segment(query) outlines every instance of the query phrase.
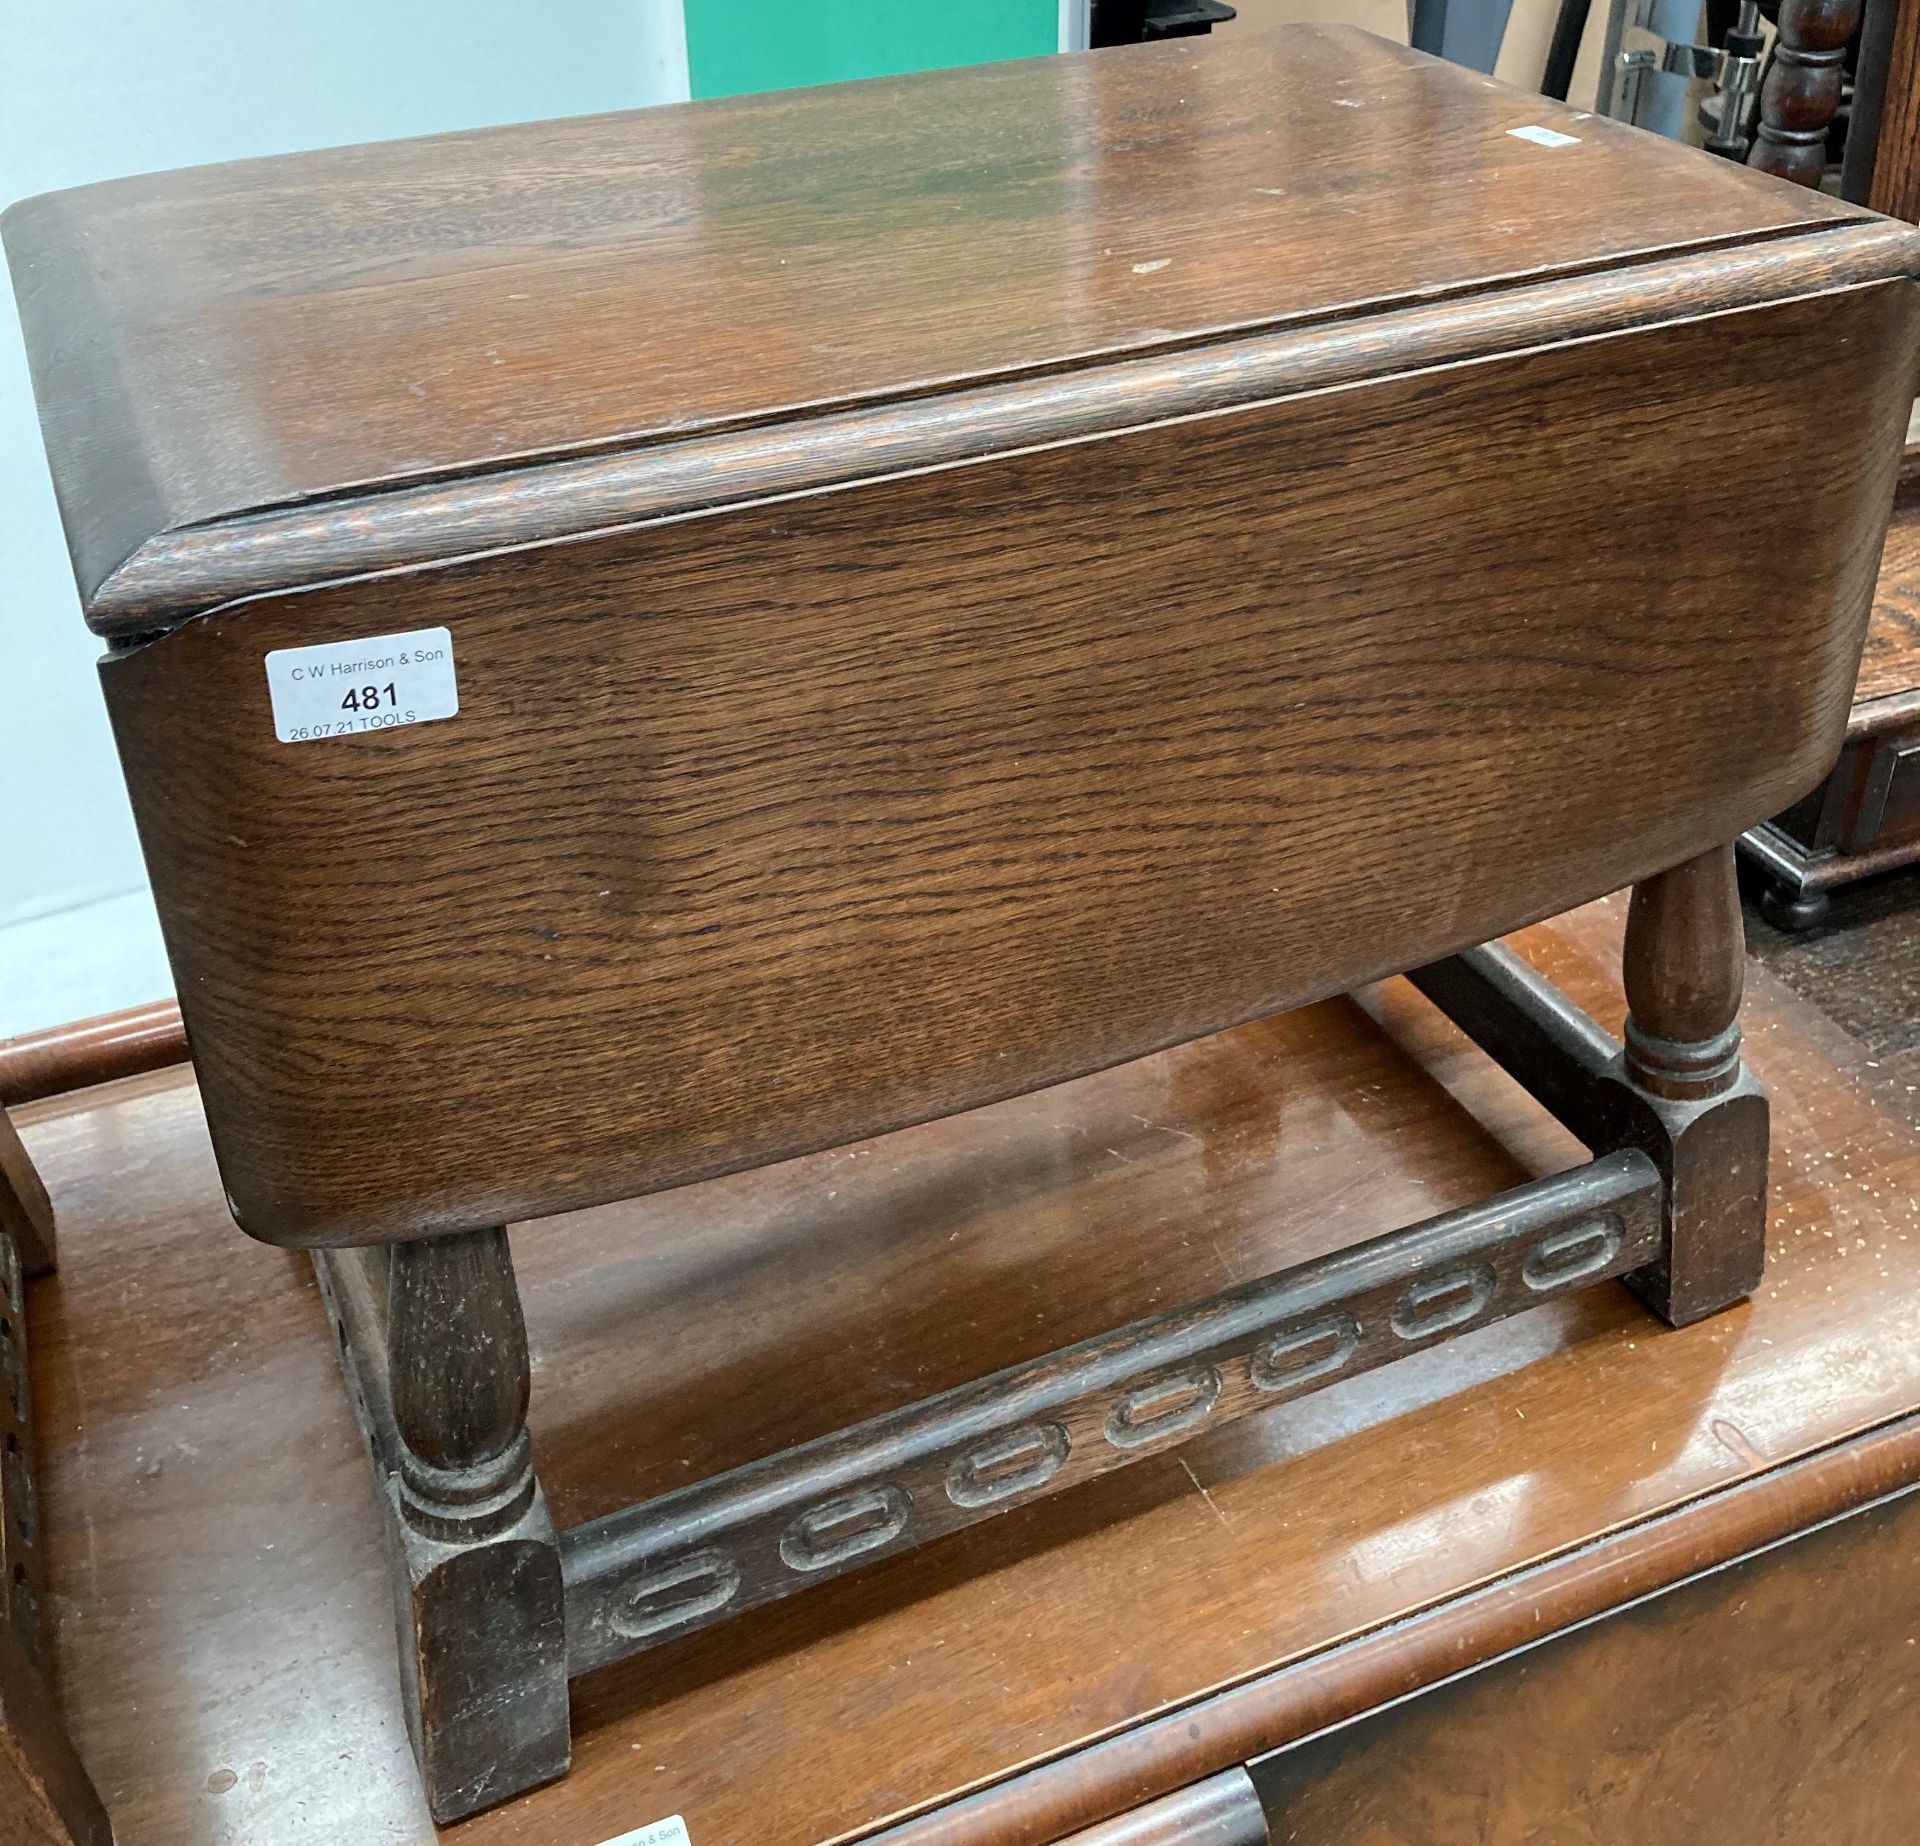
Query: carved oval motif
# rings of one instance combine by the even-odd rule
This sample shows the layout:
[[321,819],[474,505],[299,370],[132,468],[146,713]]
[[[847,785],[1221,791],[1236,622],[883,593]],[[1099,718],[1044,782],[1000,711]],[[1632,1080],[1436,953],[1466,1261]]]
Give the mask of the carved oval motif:
[[1218,1399],[1223,1385],[1217,1368],[1204,1366],[1147,1381],[1130,1389],[1116,1402],[1105,1421],[1105,1439],[1118,1448],[1135,1448],[1193,1428],[1209,1414]]
[[976,1508],[998,1503],[1045,1486],[1064,1464],[1072,1444],[1068,1431],[1058,1423],[1050,1422],[1006,1433],[956,1459],[947,1472],[946,1492],[956,1506]]
[[1341,1312],[1303,1328],[1276,1333],[1256,1350],[1250,1361],[1250,1376],[1255,1387],[1265,1392],[1280,1392],[1330,1375],[1344,1366],[1359,1344],[1362,1329],[1353,1315]]
[[1577,1284],[1604,1271],[1618,1256],[1624,1241],[1624,1227],[1618,1215],[1608,1214],[1583,1220],[1543,1237],[1529,1250],[1522,1266],[1522,1280],[1531,1291],[1545,1292]]
[[732,1600],[741,1583],[741,1570],[731,1557],[717,1550],[706,1550],[655,1568],[622,1587],[607,1614],[607,1623],[617,1634],[634,1639],[647,1639],[716,1613]]
[[825,1569],[888,1544],[903,1532],[911,1512],[911,1498],[904,1489],[892,1483],[881,1483],[826,1501],[800,1514],[788,1525],[778,1547],[783,1561],[795,1571],[810,1572]]
[[1416,1280],[1405,1290],[1389,1322],[1394,1333],[1404,1341],[1422,1340],[1464,1325],[1478,1316],[1491,1301],[1495,1288],[1495,1275],[1489,1266],[1482,1264]]

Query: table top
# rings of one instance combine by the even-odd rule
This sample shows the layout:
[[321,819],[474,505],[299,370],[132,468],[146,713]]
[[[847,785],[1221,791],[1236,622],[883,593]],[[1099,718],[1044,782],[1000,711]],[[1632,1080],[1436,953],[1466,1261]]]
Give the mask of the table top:
[[6,237],[79,577],[89,593],[156,533],[378,489],[611,450],[1207,342],[1862,220],[1854,208],[1550,102],[1344,27],[1249,33],[291,156],[112,182],[31,200],[8,214]]
[[[1791,1527],[1920,1472],[1911,1414],[1920,1403],[1920,1071],[1866,1050],[1759,968],[1745,1018],[1776,1126],[1769,1274],[1751,1305],[1674,1333],[1609,1287],[1518,1317],[578,1683],[572,1776],[460,1828],[462,1846],[590,1846],[678,1812],[697,1846],[845,1839],[975,1790],[920,1839],[1029,1843],[1203,1773],[1578,1615],[1701,1569],[1766,1535],[1739,1505]],[[534,1353],[532,1427],[555,1516],[568,1524],[1092,1332],[1477,1197],[1578,1157],[1564,1132],[1398,981],[973,1115],[798,1163],[514,1232]],[[313,1838],[432,1839],[403,1736],[380,1526],[327,1325],[304,1259],[250,1243],[227,1225],[192,1082],[177,1072],[32,1106],[20,1119],[63,1218],[64,1270],[29,1296],[61,1696],[78,1746],[128,1840],[267,1846]],[[1519,946],[1617,1027],[1618,902],[1528,932]]]

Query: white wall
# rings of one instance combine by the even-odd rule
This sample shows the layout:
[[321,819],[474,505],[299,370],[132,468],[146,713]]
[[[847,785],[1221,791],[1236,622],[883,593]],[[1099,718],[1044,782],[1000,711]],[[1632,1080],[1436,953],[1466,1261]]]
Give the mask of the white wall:
[[[0,13],[0,206],[38,192],[126,174],[336,144],[627,107],[686,96],[685,36],[680,0],[8,0]],[[0,1037],[159,997],[171,990],[93,671],[99,649],[81,622],[36,423],[10,287],[0,308]]]

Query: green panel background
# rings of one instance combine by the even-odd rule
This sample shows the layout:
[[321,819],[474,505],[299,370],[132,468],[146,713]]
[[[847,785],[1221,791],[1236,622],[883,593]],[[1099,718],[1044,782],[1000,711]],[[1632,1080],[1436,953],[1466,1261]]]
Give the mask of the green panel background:
[[1058,0],[684,0],[691,96],[705,98],[1050,53],[1058,46]]

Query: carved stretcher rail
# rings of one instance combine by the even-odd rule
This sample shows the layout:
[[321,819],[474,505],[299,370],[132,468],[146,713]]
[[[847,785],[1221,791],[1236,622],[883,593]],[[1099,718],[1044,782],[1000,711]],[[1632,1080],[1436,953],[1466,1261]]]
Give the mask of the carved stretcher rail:
[[567,1767],[566,1681],[1178,1445],[1211,1429],[1607,1279],[1622,1278],[1668,1322],[1680,1326],[1738,1300],[1757,1280],[1764,1230],[1766,1100],[1738,1056],[1740,967],[1731,851],[1726,849],[1637,889],[1629,920],[1625,986],[1633,1010],[1622,1045],[1503,945],[1488,945],[1412,972],[1412,981],[1595,1153],[1591,1162],[1118,1329],[563,1532],[555,1532],[535,1475],[525,1414],[529,1381],[525,1335],[504,1232],[314,1253],[411,1591],[402,1676],[417,1688],[415,1740],[443,1819],[493,1803],[502,1770],[491,1706],[440,1707],[434,1690],[514,1663],[516,1754],[503,1771],[514,1787],[532,1787]]
[[1654,1261],[1661,1247],[1661,1183],[1652,1161],[1629,1150],[1073,1346],[642,1505],[615,1512],[562,1534],[570,1672],[585,1671],[987,1518],[1019,1501],[1065,1489],[1241,1416],[1399,1358],[1440,1338]]
[[[1243,1416],[1400,1358],[1443,1338],[1654,1262],[1661,1252],[1662,1182],[1653,1161],[1630,1149],[1100,1336],[562,1533],[569,1674],[583,1673],[993,1516],[1021,1501],[1068,1488]],[[372,1449],[389,1470],[396,1450],[386,1368],[379,1362],[377,1269],[362,1252],[316,1252]]]

